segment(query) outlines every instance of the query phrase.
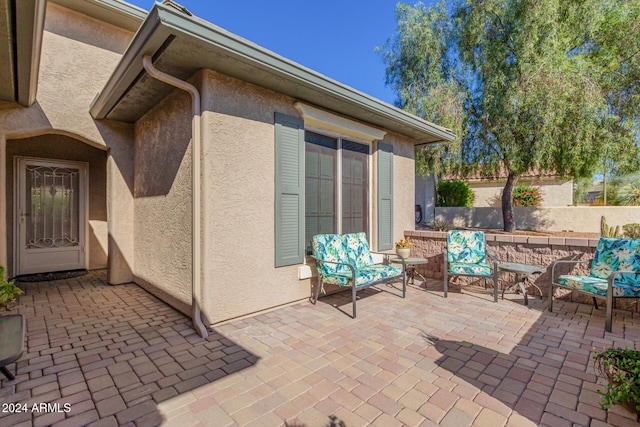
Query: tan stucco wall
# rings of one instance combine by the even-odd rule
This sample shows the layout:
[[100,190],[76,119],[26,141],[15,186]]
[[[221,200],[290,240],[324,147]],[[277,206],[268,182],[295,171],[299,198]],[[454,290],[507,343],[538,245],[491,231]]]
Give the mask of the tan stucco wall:
[[[274,134],[274,111],[299,117],[294,105],[296,100],[214,72],[205,71],[203,85],[203,199],[202,206],[203,228],[203,309],[209,320],[214,323],[308,298],[311,290],[311,279],[298,279],[299,265],[275,268],[274,201],[275,157]],[[401,136],[392,134],[385,137],[385,142],[394,144],[394,239],[402,238],[405,230],[414,226],[414,184],[413,145]],[[375,210],[376,162],[375,150],[372,159],[371,203]],[[374,210],[371,227],[371,237],[375,242],[376,217]]]
[[203,309],[209,320],[213,323],[302,299],[309,295],[309,280],[297,280],[298,266],[275,268],[274,227],[275,138],[274,111],[298,117],[292,99],[214,72],[205,72],[203,86],[203,199],[202,203],[204,263],[203,280]]
[[[517,230],[546,231],[570,231],[596,233],[600,233],[600,225],[601,217],[605,216],[609,226],[621,226],[632,223],[638,223],[640,219],[640,207],[624,206],[570,206],[566,207],[537,208],[525,207],[515,207],[513,212]],[[491,207],[466,208],[460,207],[437,207],[435,211],[437,220],[445,220],[455,227],[493,228],[502,229],[503,225],[502,212],[501,208]]]
[[[111,197],[107,210],[109,221],[108,227],[96,223],[100,241],[107,240],[109,248],[117,248],[118,256],[109,259],[109,275],[113,282],[120,283],[132,280],[129,265],[132,261],[132,236],[127,226],[132,215],[132,181],[129,168],[132,163],[132,126],[108,121],[96,122],[90,116],[89,107],[96,94],[101,90],[131,38],[133,33],[83,15],[49,2],[47,6],[36,103],[27,108],[11,103],[0,103],[0,188],[6,188],[7,140],[19,141],[31,136],[48,135],[66,135],[90,145],[107,150],[111,148],[107,162],[107,197]],[[8,244],[6,221],[0,221],[0,265],[6,265],[11,248]],[[0,217],[7,218],[7,206],[5,198],[0,197]]]
[[394,148],[393,180],[394,216],[394,242],[404,238],[404,231],[407,230],[415,229],[415,177],[414,146],[412,142],[408,139],[399,135],[393,134],[386,134],[384,141],[393,144]]
[[159,290],[175,299],[182,310],[191,305],[192,237],[191,118],[191,98],[186,92],[176,90],[135,123],[134,207],[133,224],[134,237],[134,265],[133,272],[136,282],[145,287],[152,286]]
[[[519,184],[532,185],[540,188],[542,197],[541,207],[556,207],[572,205],[573,195],[573,181],[569,180],[551,180],[553,179],[535,180],[521,178],[518,182]],[[473,207],[497,207],[501,206],[501,197],[505,182],[501,181],[498,182],[492,181],[490,182],[471,182],[469,183],[475,194]]]

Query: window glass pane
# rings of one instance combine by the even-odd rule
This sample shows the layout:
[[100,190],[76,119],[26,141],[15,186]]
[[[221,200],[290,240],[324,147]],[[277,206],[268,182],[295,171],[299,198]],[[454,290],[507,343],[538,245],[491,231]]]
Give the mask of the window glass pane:
[[342,233],[368,232],[368,191],[369,187],[368,180],[369,176],[368,169],[368,158],[369,148],[367,145],[343,140],[342,147]]
[[337,233],[336,205],[337,143],[336,139],[305,131],[305,245],[310,253],[310,241],[315,234]]

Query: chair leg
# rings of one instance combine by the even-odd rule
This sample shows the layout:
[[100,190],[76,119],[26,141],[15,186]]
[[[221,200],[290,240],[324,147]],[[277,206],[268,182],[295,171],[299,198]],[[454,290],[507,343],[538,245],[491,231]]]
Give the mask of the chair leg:
[[548,300],[549,298],[548,307],[548,311],[551,312],[552,312],[553,308],[553,291],[554,291],[553,287],[553,283],[551,280],[549,287],[549,291]]
[[599,309],[596,298],[594,297],[592,297],[595,309]]
[[447,298],[448,294],[448,277],[447,270],[445,270],[444,273],[444,298]]
[[352,300],[353,298],[352,307],[353,319],[357,318],[356,317],[356,290],[357,292],[356,286],[352,285]]
[[447,298],[448,294],[448,264],[447,251],[446,248],[443,254],[443,258],[444,286],[444,298]]
[[606,315],[605,320],[605,328],[606,332],[612,332],[612,328],[613,306],[613,297],[612,292],[608,292],[607,295]]
[[407,297],[406,296],[406,292],[407,278],[406,271],[403,275],[402,279],[403,281],[403,298]]
[[315,297],[313,301],[313,303],[314,305],[317,301],[319,297],[320,290],[322,286],[322,283],[320,275],[318,275],[318,279],[317,288],[315,293]]
[[498,272],[497,270],[493,272],[494,292],[493,291],[494,297],[494,302],[498,302]]

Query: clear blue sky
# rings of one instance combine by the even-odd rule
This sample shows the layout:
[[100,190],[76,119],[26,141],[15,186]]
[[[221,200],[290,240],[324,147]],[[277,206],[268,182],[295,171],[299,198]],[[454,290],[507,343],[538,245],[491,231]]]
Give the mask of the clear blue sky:
[[[391,104],[396,98],[392,90],[384,85],[385,71],[380,55],[374,49],[382,44],[395,32],[395,6],[398,0],[325,0],[321,1],[275,0],[271,1],[259,0],[178,0],[177,2],[197,16],[305,66],[352,87]],[[151,0],[125,0],[147,11],[155,4]]]

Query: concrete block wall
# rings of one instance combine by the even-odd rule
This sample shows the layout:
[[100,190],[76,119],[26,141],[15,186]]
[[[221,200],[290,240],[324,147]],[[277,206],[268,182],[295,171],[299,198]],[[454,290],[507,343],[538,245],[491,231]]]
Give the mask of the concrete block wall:
[[[533,264],[549,268],[543,274],[531,276],[527,280],[528,292],[537,293],[531,284],[532,280],[542,291],[546,299],[551,279],[551,264],[557,260],[592,260],[598,239],[555,237],[497,234],[486,234],[487,245],[496,256],[499,264],[509,262]],[[410,236],[413,243],[410,255],[430,260],[428,264],[418,266],[417,270],[427,278],[443,280],[443,252],[446,247],[446,232],[428,231],[406,231],[404,236]],[[593,304],[592,298],[567,290],[555,289],[555,298],[561,298],[587,304]],[[573,267],[565,266],[556,270],[556,277],[561,274],[573,274],[588,275],[590,263],[582,263]],[[632,299],[621,299],[616,301],[616,308],[627,309],[638,312],[636,301]],[[515,282],[514,275],[503,273],[499,273],[500,286]],[[465,283],[473,282],[474,278],[464,278],[455,279]],[[604,299],[598,299],[598,305],[604,308],[606,304]],[[483,280],[475,280],[479,285],[483,284]]]

